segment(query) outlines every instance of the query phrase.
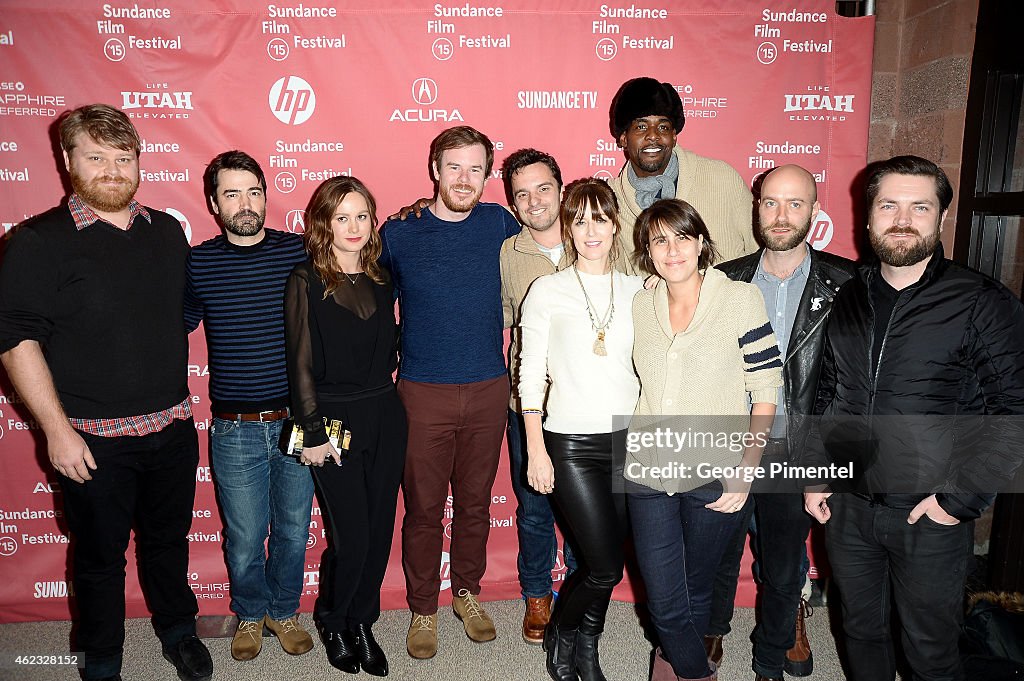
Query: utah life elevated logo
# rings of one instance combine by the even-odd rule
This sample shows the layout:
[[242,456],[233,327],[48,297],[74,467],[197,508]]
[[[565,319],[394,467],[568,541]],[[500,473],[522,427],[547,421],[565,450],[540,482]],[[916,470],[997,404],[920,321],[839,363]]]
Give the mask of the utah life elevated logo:
[[305,80],[299,76],[289,75],[278,79],[270,89],[268,100],[272,112],[277,119],[288,125],[299,125],[309,120],[315,110],[316,96],[312,86]]
[[457,108],[450,109],[438,108],[433,108],[438,98],[439,90],[435,81],[430,78],[422,77],[414,80],[411,87],[411,97],[413,101],[419,108],[395,109],[389,118],[389,122],[399,121],[404,122],[448,122],[455,121],[464,122],[464,118]]

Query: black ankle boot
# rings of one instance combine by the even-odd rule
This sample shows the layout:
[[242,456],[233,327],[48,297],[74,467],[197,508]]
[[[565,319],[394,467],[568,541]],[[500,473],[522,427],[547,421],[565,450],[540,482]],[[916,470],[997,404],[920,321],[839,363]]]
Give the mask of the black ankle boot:
[[598,641],[601,634],[584,634],[581,629],[576,635],[575,661],[580,681],[607,681],[600,666],[598,654]]
[[383,651],[374,638],[370,624],[357,624],[354,630],[358,649],[359,663],[363,671],[371,675],[382,677],[387,676],[389,672],[388,662]]
[[576,641],[575,660],[580,681],[607,681],[600,666],[598,654],[598,642],[603,630],[610,598],[610,592],[607,597],[595,600],[585,612],[577,634]]
[[325,647],[328,662],[334,667],[347,673],[354,674],[359,673],[360,663],[356,636],[351,630],[333,631],[326,629],[320,629],[321,639]]
[[547,653],[546,670],[553,681],[577,681],[578,677],[576,668],[575,653],[577,633],[576,629],[568,630],[558,628],[556,624],[550,622],[545,631],[545,649]]

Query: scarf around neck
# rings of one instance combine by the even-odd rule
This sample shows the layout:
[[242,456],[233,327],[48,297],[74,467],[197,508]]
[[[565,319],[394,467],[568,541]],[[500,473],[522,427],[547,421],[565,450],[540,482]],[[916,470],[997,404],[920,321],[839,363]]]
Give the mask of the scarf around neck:
[[638,206],[642,209],[648,208],[659,198],[671,198],[675,196],[679,170],[679,163],[678,158],[673,150],[668,164],[662,174],[655,176],[641,177],[637,175],[631,161],[627,167],[627,179],[636,191],[636,198]]

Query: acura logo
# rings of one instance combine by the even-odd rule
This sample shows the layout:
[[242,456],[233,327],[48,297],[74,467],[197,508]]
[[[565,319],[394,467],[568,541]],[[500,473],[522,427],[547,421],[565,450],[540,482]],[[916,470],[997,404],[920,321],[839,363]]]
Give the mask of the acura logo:
[[293,209],[288,212],[286,217],[285,224],[288,231],[294,233],[304,233],[304,211],[296,209]]
[[414,81],[412,87],[412,97],[416,103],[422,106],[431,105],[436,101],[438,92],[437,84],[433,79],[422,77]]

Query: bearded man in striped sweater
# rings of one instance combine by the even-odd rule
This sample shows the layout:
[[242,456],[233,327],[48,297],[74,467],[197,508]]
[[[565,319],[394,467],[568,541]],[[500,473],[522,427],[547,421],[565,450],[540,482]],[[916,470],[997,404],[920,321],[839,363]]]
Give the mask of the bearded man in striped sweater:
[[264,625],[277,636],[284,650],[296,656],[313,648],[312,637],[296,622],[304,572],[313,485],[310,470],[278,449],[279,434],[288,415],[289,393],[285,354],[283,304],[286,281],[294,266],[307,258],[299,235],[264,228],[266,205],[266,182],[262,169],[252,157],[240,151],[227,151],[212,159],[203,177],[210,208],[225,231],[193,249],[188,259],[185,299],[185,325],[190,332],[204,321],[209,359],[212,420],[210,428],[210,455],[218,499],[225,519],[226,553],[231,589],[231,607],[240,622],[230,648],[234,659],[248,661],[260,653]]

